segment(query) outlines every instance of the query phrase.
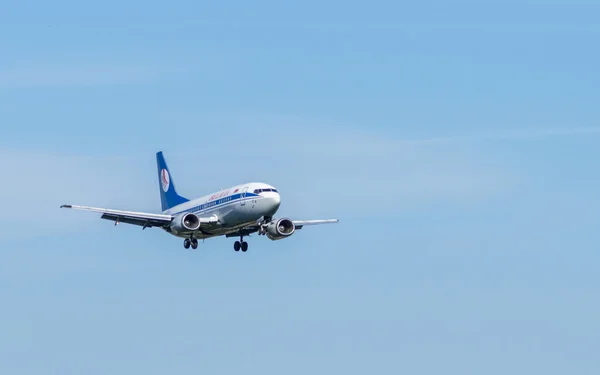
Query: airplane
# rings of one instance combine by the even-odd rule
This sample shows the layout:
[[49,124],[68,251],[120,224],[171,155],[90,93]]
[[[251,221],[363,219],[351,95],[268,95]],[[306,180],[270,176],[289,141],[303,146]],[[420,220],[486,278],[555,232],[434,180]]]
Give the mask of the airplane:
[[274,217],[280,207],[281,201],[280,193],[275,187],[265,183],[251,182],[239,185],[191,200],[183,197],[178,194],[162,151],[158,151],[156,155],[162,214],[117,210],[68,204],[59,207],[101,213],[101,219],[114,221],[116,225],[123,223],[141,226],[143,230],[147,228],[157,227],[174,236],[184,238],[183,245],[185,249],[197,249],[199,240],[222,236],[241,238],[234,245],[234,251],[248,251],[248,244],[243,238],[257,232],[273,241],[288,238],[304,226],[332,223],[338,223],[339,219],[313,220],[292,220],[286,217],[278,218]]

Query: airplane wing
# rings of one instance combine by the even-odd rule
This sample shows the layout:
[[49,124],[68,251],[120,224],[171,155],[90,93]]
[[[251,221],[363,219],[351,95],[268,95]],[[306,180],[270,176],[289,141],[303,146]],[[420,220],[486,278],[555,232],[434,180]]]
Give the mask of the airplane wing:
[[332,223],[337,223],[340,221],[337,219],[328,219],[326,220],[293,220],[294,226],[295,224],[296,229],[302,229],[302,227],[309,225],[316,225]]
[[62,205],[61,208],[65,208],[97,212],[102,214],[101,218],[108,220],[115,221],[115,225],[118,223],[124,223],[142,226],[144,229],[150,227],[163,227],[168,225],[172,221],[173,217],[169,215],[128,211],[117,210],[101,208],[73,205]]
[[[314,225],[334,223],[338,223],[340,219],[327,219],[325,220],[293,220],[294,225],[296,229],[301,229],[305,226],[310,225]],[[242,235],[246,236],[259,231],[261,225],[250,225],[239,230],[229,233],[225,235],[227,238],[232,237],[236,237]]]

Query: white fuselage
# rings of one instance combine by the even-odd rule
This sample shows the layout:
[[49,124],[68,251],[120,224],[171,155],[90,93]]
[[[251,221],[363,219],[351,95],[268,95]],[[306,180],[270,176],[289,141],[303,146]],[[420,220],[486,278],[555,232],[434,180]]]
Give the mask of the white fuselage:
[[[279,193],[273,186],[263,183],[246,183],[186,202],[163,211],[164,214],[176,215],[184,213],[192,213],[201,218],[206,218],[214,216],[218,219],[218,223],[203,226],[194,234],[194,238],[206,238],[235,232],[243,227],[254,223],[262,217],[272,217],[277,211],[281,202]],[[189,235],[181,235],[173,234],[180,237],[189,237]]]

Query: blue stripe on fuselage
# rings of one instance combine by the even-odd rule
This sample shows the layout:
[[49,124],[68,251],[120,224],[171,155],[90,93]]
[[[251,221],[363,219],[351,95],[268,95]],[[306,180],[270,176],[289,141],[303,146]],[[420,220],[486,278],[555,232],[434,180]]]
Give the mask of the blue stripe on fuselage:
[[255,197],[259,197],[259,194],[249,193],[248,192],[244,194],[244,198],[242,198],[242,193],[229,196],[218,199],[184,210],[173,213],[172,215],[176,215],[182,213],[186,213],[190,212],[201,213],[201,211],[208,211],[214,208],[224,206],[234,202],[238,202],[244,199]]

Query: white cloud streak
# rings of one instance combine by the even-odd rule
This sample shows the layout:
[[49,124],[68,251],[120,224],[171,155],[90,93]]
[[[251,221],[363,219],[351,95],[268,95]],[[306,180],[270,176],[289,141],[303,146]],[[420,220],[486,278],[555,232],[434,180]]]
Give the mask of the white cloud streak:
[[47,62],[43,64],[23,65],[8,67],[0,67],[0,89],[33,88],[62,87],[106,86],[130,84],[141,84],[155,81],[166,75],[164,69],[160,69],[144,63],[106,62],[99,60],[91,62],[84,61],[55,63]]
[[[526,177],[518,173],[518,168],[495,159],[484,151],[471,151],[462,143],[466,141],[536,138],[543,137],[600,134],[600,129],[593,128],[507,133],[497,135],[437,138],[406,140],[380,137],[350,129],[321,129],[298,126],[275,126],[264,120],[255,132],[245,132],[244,140],[232,140],[231,135],[238,127],[234,123],[226,134],[211,135],[211,142],[203,144],[202,150],[190,157],[189,150],[174,146],[166,155],[175,182],[181,194],[191,198],[244,181],[263,181],[271,183],[280,189],[284,199],[280,214],[300,218],[357,217],[376,217],[394,215],[406,209],[410,210],[441,204],[476,204],[510,194]],[[19,149],[0,149],[0,158],[9,162],[4,168],[5,176],[11,176],[0,187],[0,198],[4,203],[4,214],[0,220],[0,234],[4,237],[26,236],[37,234],[70,232],[100,225],[98,215],[59,209],[60,204],[79,204],[155,212],[159,211],[158,187],[154,155],[108,155],[90,156]]]
[[143,195],[135,192],[144,181],[138,178],[128,159],[114,156],[95,157],[26,150],[0,149],[0,158],[5,161],[3,169],[7,178],[0,188],[0,196],[5,214],[0,217],[0,237],[7,238],[69,232],[89,225],[91,221],[98,221],[95,215],[69,215],[58,207],[62,204],[73,202],[89,202],[89,204],[126,206],[149,210],[153,208],[144,205]]
[[536,129],[516,130],[493,132],[485,134],[473,135],[464,135],[454,136],[404,140],[404,142],[417,143],[433,143],[456,142],[498,141],[509,140],[528,140],[544,138],[557,137],[586,136],[584,135],[595,136],[600,135],[600,127],[572,127],[574,128],[552,129]]

